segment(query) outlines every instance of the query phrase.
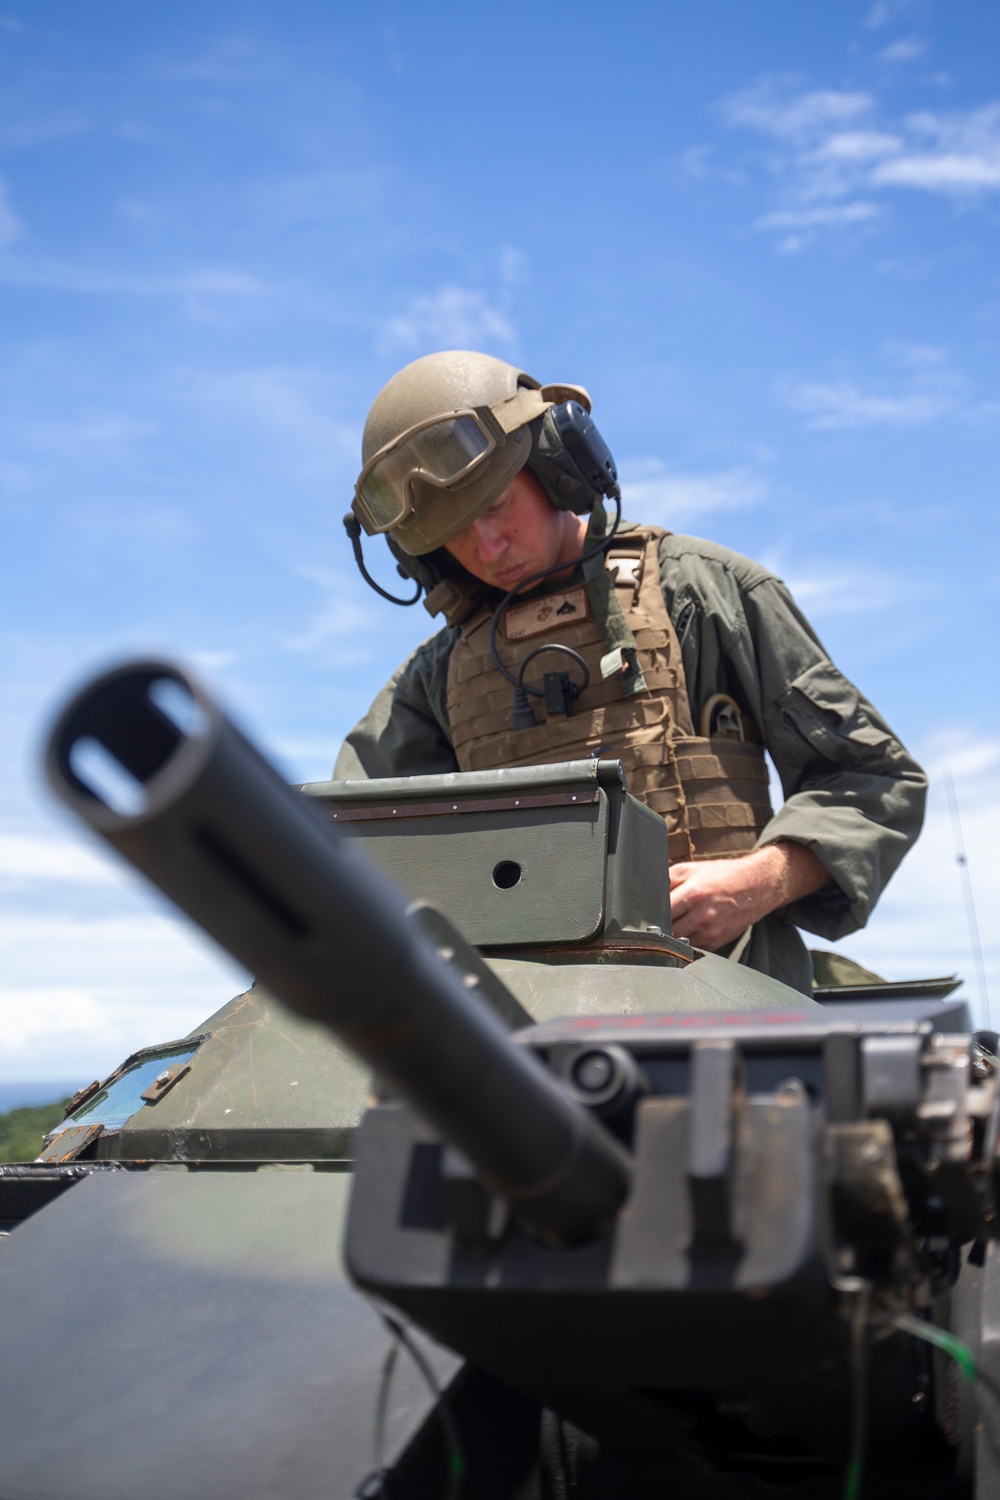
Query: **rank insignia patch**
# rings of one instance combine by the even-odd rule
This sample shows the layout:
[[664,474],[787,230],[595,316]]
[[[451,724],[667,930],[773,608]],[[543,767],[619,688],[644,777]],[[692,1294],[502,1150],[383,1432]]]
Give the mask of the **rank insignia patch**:
[[503,617],[503,635],[509,641],[524,640],[563,625],[590,618],[590,610],[586,587],[581,585],[574,588],[510,606]]

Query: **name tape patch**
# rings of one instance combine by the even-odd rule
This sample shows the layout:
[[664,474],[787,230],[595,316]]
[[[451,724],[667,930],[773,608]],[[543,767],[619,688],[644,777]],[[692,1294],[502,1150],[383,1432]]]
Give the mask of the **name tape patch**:
[[510,606],[505,613],[503,621],[503,634],[507,641],[523,640],[565,625],[590,618],[590,610],[586,587],[581,585],[571,589],[547,595],[542,598]]

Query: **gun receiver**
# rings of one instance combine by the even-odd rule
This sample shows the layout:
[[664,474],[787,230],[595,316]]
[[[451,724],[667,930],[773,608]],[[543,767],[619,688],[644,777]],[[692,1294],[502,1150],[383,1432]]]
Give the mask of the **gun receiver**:
[[[859,1448],[864,1414],[880,1436],[867,1458],[884,1496],[931,1499],[976,1472],[980,1500],[1000,1485],[1000,1414],[994,1394],[1000,1369],[1000,1277],[997,1148],[1000,1102],[995,1036],[973,1036],[963,1003],[819,1004],[667,936],[643,881],[628,878],[640,851],[655,874],[659,823],[595,766],[592,800],[579,796],[587,766],[545,768],[546,795],[514,794],[563,819],[564,848],[590,850],[599,827],[607,862],[589,883],[589,916],[578,899],[554,936],[525,881],[523,905],[471,916],[472,862],[454,861],[476,818],[496,836],[500,813],[473,776],[463,796],[439,783],[291,790],[186,674],[166,662],[143,661],[100,676],[68,705],[51,733],[47,773],[58,795],[293,1009],[328,1026],[403,1097],[368,1109],[359,1131],[345,1256],[354,1279],[507,1387],[612,1447],[683,1477],[682,1494],[731,1497],[728,1475],[825,1483]],[[665,1001],[599,1015],[591,1007],[529,1027],[518,1003],[439,911],[413,907],[329,825],[333,818],[378,841],[384,865],[428,879],[421,828],[438,816],[455,819],[434,879],[494,963],[508,910],[519,910],[517,943],[547,954],[545,982],[587,989],[579,953],[596,950],[612,983]],[[983,1375],[978,1411],[927,1353],[928,1320],[974,1346]],[[84,762],[95,745],[129,776],[139,807],[121,809]],[[547,825],[533,825],[524,870],[545,870]],[[720,1488],[695,1486],[695,1473],[720,1479]],[[495,1006],[522,1030],[512,1038]],[[631,1482],[613,1493],[649,1494]]]
[[[525,1224],[549,1241],[574,1242],[597,1236],[624,1199],[631,1173],[627,1153],[529,1052],[515,1044],[494,1012],[475,997],[408,913],[400,894],[369,863],[344,846],[306,798],[288,785],[186,673],[165,662],[141,661],[104,674],[72,699],[52,731],[47,757],[48,777],[57,795],[292,1009],[324,1024],[407,1100],[475,1169],[489,1189],[510,1201]],[[140,810],[116,810],[80,773],[94,746],[132,780]],[[448,948],[465,947],[458,933],[449,932]]]

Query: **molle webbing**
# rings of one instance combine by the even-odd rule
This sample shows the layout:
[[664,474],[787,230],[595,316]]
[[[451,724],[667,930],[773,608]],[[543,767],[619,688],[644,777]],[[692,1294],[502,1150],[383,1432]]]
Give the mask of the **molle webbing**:
[[[611,548],[606,561],[626,620],[634,636],[646,690],[625,698],[618,678],[602,679],[600,663],[608,648],[600,626],[571,584],[552,589],[547,597],[586,608],[585,619],[568,610],[563,624],[554,610],[542,629],[512,642],[497,634],[499,656],[513,674],[529,651],[547,642],[567,645],[584,657],[590,670],[590,685],[574,704],[572,714],[546,718],[543,699],[530,699],[542,722],[530,729],[512,731],[513,689],[496,668],[489,650],[491,614],[481,610],[466,623],[450,657],[447,700],[451,733],[459,768],[464,771],[572,760],[597,752],[623,760],[631,792],[666,819],[672,861],[737,855],[749,851],[772,814],[763,751],[756,745],[718,736],[708,739],[695,736],[679,642],[660,590],[658,552],[663,530],[645,528],[624,534]],[[539,686],[544,672],[567,670],[579,682],[580,667],[555,651],[539,657],[528,669],[527,680]]]

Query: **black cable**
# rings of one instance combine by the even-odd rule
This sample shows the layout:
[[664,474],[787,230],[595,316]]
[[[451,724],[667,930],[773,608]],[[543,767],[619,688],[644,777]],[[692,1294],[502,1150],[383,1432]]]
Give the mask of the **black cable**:
[[[357,517],[350,511],[343,517],[343,525],[351,543],[356,563],[364,579],[373,590],[389,602],[405,607],[416,604],[420,599],[423,586],[417,581],[415,595],[411,598],[400,598],[391,594],[374,580],[369,573],[364,562],[361,539],[362,529]],[[397,571],[404,577],[403,571],[397,564]]]
[[607,550],[614,538],[622,519],[622,505],[620,492],[616,489],[610,494],[616,506],[615,519],[607,535],[594,547],[565,563],[557,563],[528,576],[507,593],[497,606],[492,619],[489,640],[490,652],[495,665],[510,684],[517,689],[519,685],[519,678],[509,671],[500,658],[496,643],[497,634],[503,613],[515,596],[555,572],[568,571],[578,567]]
[[394,1338],[385,1359],[376,1411],[374,1443],[374,1472],[371,1477],[380,1487],[372,1493],[377,1496],[382,1494],[387,1473],[384,1461],[384,1433],[390,1386],[400,1345],[406,1350],[435,1400],[435,1410],[440,1418],[445,1437],[449,1478],[445,1500],[460,1500],[465,1469],[465,1461],[458,1428],[448,1400],[441,1388],[428,1361],[403,1324],[387,1314],[379,1312],[379,1317]]
[[387,1474],[384,1459],[384,1440],[390,1390],[401,1343],[398,1334],[394,1333],[383,1364],[376,1407],[373,1436],[373,1473],[371,1477],[378,1486],[375,1494],[380,1494]]
[[515,682],[515,689],[523,689],[538,696],[545,696],[545,689],[524,682],[524,673],[531,661],[540,655],[549,652],[559,652],[570,656],[583,670],[583,680],[581,684],[570,683],[571,696],[575,698],[584,692],[590,683],[590,672],[588,664],[579,652],[561,643],[546,643],[532,650],[524,659],[520,665]]

